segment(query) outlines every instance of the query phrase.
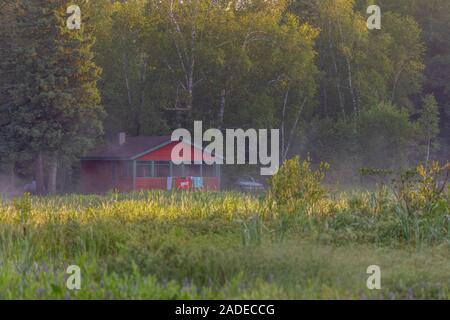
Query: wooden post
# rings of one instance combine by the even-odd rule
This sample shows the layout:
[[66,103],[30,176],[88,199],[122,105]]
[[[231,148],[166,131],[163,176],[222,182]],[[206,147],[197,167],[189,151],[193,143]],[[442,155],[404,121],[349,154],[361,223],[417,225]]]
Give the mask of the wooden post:
[[151,161],[151,176],[152,178],[155,177],[155,161]]
[[216,175],[218,179],[219,185],[219,190],[221,190],[221,168],[220,164],[216,164]]
[[133,191],[137,190],[136,189],[136,160],[133,160]]

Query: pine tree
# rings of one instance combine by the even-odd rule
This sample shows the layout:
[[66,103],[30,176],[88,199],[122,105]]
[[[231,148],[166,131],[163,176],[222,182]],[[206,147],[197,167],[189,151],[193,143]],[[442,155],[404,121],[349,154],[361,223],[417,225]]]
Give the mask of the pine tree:
[[[85,16],[80,30],[69,30],[66,25],[67,1],[57,0],[39,0],[29,1],[21,0],[16,16],[20,47],[15,52],[13,60],[17,71],[16,78],[17,82],[13,87],[12,94],[14,98],[10,127],[15,143],[33,154],[36,162],[35,176],[39,192],[55,193],[58,161],[70,161],[83,152],[102,132],[101,119],[103,115],[100,98],[96,83],[99,77],[100,71],[93,61],[92,47],[94,40]],[[46,168],[48,177],[44,180],[44,168]],[[43,183],[47,180],[47,186]]]
[[14,0],[0,2],[0,75],[0,162],[0,166],[7,164],[9,168],[9,173],[11,178],[9,182],[12,187],[15,183],[15,163],[18,154],[14,152],[14,144],[11,138],[10,122],[11,122],[10,114],[11,96],[9,93],[14,80],[15,67],[12,62],[12,53],[17,42],[15,40],[15,29],[14,9],[18,1]]

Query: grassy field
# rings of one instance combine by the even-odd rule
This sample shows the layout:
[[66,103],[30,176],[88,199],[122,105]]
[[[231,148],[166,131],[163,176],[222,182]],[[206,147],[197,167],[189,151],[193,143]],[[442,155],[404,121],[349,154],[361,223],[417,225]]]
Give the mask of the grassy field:
[[[293,211],[274,206],[267,195],[258,197],[236,193],[189,193],[142,192],[127,195],[42,197],[24,198],[0,204],[0,299],[242,299],[450,299],[450,219],[448,198],[423,216],[405,217],[389,193],[357,193],[328,196],[310,206],[297,208]],[[66,267],[77,264],[82,270],[82,288],[76,292],[66,289]],[[367,290],[368,265],[380,265],[382,290]]]

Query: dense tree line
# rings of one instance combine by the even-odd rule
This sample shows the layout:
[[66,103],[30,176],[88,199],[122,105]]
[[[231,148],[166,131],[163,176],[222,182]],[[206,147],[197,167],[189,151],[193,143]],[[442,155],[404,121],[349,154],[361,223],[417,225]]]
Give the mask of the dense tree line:
[[[134,135],[166,134],[176,127],[190,128],[195,120],[203,120],[207,126],[222,128],[281,128],[281,154],[284,159],[296,154],[311,154],[316,160],[328,160],[342,177],[353,174],[359,166],[405,167],[413,163],[448,156],[450,95],[450,40],[447,34],[450,23],[450,2],[446,0],[376,0],[382,11],[382,30],[368,30],[366,23],[368,6],[376,2],[371,0],[251,0],[215,0],[166,1],[150,0],[80,2],[83,15],[82,29],[76,32],[65,30],[65,0],[20,1],[9,0],[8,9],[2,9],[0,23],[8,27],[0,30],[2,71],[0,103],[1,158],[6,167],[27,174],[23,163],[41,163],[34,171],[35,176],[46,174],[47,189],[54,192],[55,166],[69,165],[97,140],[104,127],[107,138],[122,130]],[[55,79],[63,79],[59,86]],[[106,112],[104,120],[101,104]]]
[[67,2],[62,0],[38,0],[31,2],[21,0],[14,2],[10,9],[15,18],[13,22],[15,31],[14,38],[8,39],[14,43],[6,50],[7,60],[3,69],[10,71],[10,76],[6,83],[7,96],[1,110],[2,125],[1,131],[3,149],[2,160],[9,162],[12,177],[16,166],[22,162],[31,162],[35,165],[33,170],[37,191],[41,193],[56,193],[57,185],[58,167],[74,161],[87,149],[92,146],[94,139],[102,133],[101,119],[103,111],[96,83],[99,77],[99,68],[96,66],[91,48],[94,40],[91,32],[83,27],[79,32],[73,32],[66,27],[66,18]]

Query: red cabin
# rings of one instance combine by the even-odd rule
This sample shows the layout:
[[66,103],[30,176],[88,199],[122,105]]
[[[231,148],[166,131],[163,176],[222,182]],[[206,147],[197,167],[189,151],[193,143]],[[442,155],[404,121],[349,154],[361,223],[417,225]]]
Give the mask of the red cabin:
[[[201,190],[219,190],[221,184],[220,165],[192,164],[175,165],[171,160],[172,148],[181,142],[172,142],[170,136],[148,136],[128,137],[124,134],[120,134],[118,143],[103,145],[93,150],[81,159],[81,191],[86,194],[93,193],[104,193],[114,190],[122,192],[128,192],[139,190],[159,189],[164,190],[186,189]],[[205,159],[212,156],[196,146],[191,146],[191,156],[200,155]]]

